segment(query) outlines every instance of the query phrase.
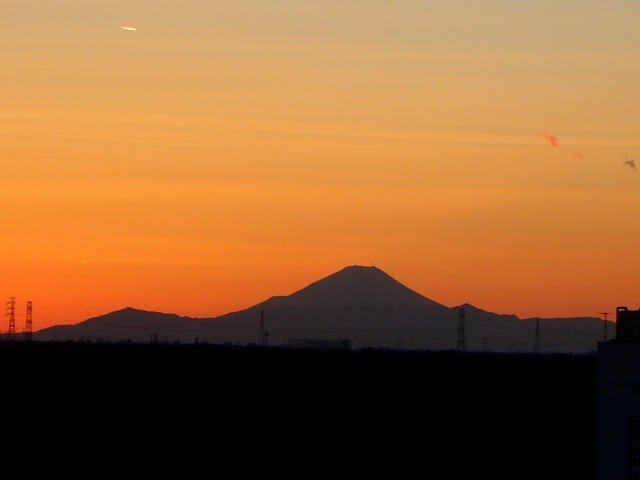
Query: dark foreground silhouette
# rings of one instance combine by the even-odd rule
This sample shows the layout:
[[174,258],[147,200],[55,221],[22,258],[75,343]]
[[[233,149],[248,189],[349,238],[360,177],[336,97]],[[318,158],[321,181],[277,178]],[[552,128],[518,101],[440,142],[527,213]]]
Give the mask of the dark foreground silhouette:
[[[386,469],[399,475],[413,471],[425,478],[468,478],[462,476],[488,474],[488,478],[592,478],[595,375],[595,357],[562,355],[470,354],[376,350],[348,351],[312,351],[281,348],[231,347],[208,345],[39,343],[4,342],[0,344],[0,364],[6,367],[2,380],[5,399],[9,396],[17,416],[29,410],[28,418],[42,428],[80,437],[104,463],[115,450],[133,455],[142,444],[146,447],[145,462],[163,462],[165,454],[190,451],[189,461],[203,462],[215,471],[230,450],[248,461],[270,462],[272,468],[283,469],[293,461],[312,471],[319,469],[369,474]],[[242,471],[242,465],[234,464],[235,471]]]

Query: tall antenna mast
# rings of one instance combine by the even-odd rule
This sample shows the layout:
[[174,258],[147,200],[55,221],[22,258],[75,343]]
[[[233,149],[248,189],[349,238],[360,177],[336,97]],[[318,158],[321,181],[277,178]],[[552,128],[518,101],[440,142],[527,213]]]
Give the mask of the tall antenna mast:
[[25,326],[25,340],[27,341],[31,341],[32,339],[32,301],[27,301],[27,306]]
[[6,313],[9,318],[9,328],[8,335],[9,339],[15,339],[16,330],[15,329],[15,297],[10,297],[10,301],[7,304],[7,313]]
[[534,349],[534,353],[539,355],[540,351],[540,334],[539,323],[540,319],[538,317],[536,320],[535,336]]
[[461,307],[459,311],[458,337],[457,344],[457,351],[466,351],[465,344],[465,308]]
[[607,339],[607,320],[608,314],[611,312],[599,312],[599,314],[604,316],[604,340],[606,343]]

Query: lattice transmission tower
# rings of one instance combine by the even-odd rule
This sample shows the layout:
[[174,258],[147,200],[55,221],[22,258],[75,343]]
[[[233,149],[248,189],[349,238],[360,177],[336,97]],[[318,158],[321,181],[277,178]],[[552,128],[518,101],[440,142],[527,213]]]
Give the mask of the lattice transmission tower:
[[10,301],[7,304],[7,309],[6,314],[9,318],[9,326],[8,335],[9,339],[15,339],[16,330],[15,325],[15,297],[10,297]]
[[33,320],[32,313],[33,315],[32,305],[32,301],[27,301],[27,305],[25,325],[25,341],[32,341],[32,330]]

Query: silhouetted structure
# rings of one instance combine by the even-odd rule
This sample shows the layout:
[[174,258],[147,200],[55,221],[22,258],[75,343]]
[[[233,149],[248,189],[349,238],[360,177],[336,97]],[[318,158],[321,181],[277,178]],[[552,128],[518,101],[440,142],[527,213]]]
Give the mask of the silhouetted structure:
[[616,341],[621,342],[640,342],[640,310],[630,310],[626,307],[617,307],[616,312]]
[[27,301],[27,306],[25,324],[25,341],[32,341],[32,327],[33,323],[32,312],[32,301]]
[[465,340],[465,319],[466,317],[465,312],[465,308],[461,307],[459,311],[458,335],[457,346],[457,351],[466,351]]
[[607,322],[608,314],[611,312],[599,312],[601,313],[599,314],[604,316],[604,342],[608,341],[607,340]]
[[616,312],[616,340],[598,343],[595,439],[594,480],[617,479],[640,479],[640,379],[638,375],[640,368],[640,310],[630,310],[626,307],[617,307]]
[[15,339],[16,330],[15,325],[15,297],[10,297],[10,301],[7,304],[7,315],[9,318],[9,322],[8,339]]
[[540,351],[540,323],[540,319],[536,319],[535,337],[534,346],[534,353],[539,355]]
[[259,334],[258,345],[263,346],[265,346],[266,342],[266,337],[264,327],[264,311],[260,311],[260,323]]

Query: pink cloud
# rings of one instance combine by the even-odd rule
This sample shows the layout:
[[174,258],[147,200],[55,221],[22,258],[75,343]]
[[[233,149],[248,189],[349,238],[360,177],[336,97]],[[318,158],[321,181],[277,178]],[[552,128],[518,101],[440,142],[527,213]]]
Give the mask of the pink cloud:
[[543,132],[543,135],[547,140],[550,144],[553,147],[557,147],[559,146],[559,142],[558,138],[549,134],[545,132]]

